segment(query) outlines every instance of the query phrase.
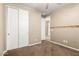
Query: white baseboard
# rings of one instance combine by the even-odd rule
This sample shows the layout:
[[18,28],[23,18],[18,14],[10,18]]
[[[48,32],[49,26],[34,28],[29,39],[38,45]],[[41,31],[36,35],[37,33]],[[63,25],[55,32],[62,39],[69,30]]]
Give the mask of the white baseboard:
[[72,46],[68,46],[57,42],[46,40],[48,41],[55,44],[68,48],[76,51],[79,51],[79,49],[71,47]]
[[[40,42],[36,42],[38,43],[30,44],[27,46],[31,46],[42,43]],[[3,50],[2,56],[4,56],[4,55],[7,51],[6,49],[4,52]]]
[[27,46],[31,46],[42,43],[40,42],[36,42],[38,43],[30,44]]
[[4,52],[3,50],[2,56],[4,56],[4,55],[7,51],[6,49]]

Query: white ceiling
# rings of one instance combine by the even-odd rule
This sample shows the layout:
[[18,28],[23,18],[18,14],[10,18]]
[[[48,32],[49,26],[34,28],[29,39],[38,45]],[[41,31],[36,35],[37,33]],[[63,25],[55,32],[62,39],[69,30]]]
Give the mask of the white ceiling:
[[38,10],[42,13],[46,15],[47,14],[51,13],[52,12],[58,8],[62,7],[63,6],[67,5],[67,3],[24,3],[22,4],[27,5],[34,8]]

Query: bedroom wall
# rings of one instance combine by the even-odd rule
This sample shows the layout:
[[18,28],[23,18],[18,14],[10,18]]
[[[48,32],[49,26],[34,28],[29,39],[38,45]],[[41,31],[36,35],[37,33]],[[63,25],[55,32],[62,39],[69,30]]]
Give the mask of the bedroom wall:
[[29,36],[30,40],[29,43],[32,44],[36,43],[41,42],[41,13],[36,11],[31,11],[30,16],[30,34],[29,32],[30,38]]
[[4,37],[5,39],[4,32],[5,32],[4,29],[4,18],[3,14],[4,16],[4,11],[3,4],[0,3],[0,54],[1,56],[4,49]]
[[[65,6],[59,9],[53,13],[51,15],[52,20],[51,21],[51,27],[62,26],[68,26],[73,25],[71,26],[75,25],[79,25],[79,4],[71,4],[67,6]],[[51,41],[54,41],[65,45],[70,46],[74,48],[79,49],[79,27],[72,27],[74,28],[70,27],[65,27],[67,28],[51,28]]]

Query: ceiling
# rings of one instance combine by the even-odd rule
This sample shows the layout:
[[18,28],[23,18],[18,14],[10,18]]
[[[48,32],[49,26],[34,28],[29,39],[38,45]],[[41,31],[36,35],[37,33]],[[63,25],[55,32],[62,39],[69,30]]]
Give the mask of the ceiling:
[[59,8],[68,4],[69,3],[23,3],[23,5],[26,5],[36,9],[41,12],[41,13],[45,15],[49,14],[54,11],[58,9],[56,8]]

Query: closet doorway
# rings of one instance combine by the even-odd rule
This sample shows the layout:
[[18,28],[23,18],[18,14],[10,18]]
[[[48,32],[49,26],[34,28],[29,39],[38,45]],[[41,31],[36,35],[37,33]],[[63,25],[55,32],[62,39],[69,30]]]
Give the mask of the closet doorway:
[[29,42],[29,12],[26,10],[25,10],[11,6],[5,6],[6,18],[6,50],[9,50],[19,48],[26,46],[28,46]]

